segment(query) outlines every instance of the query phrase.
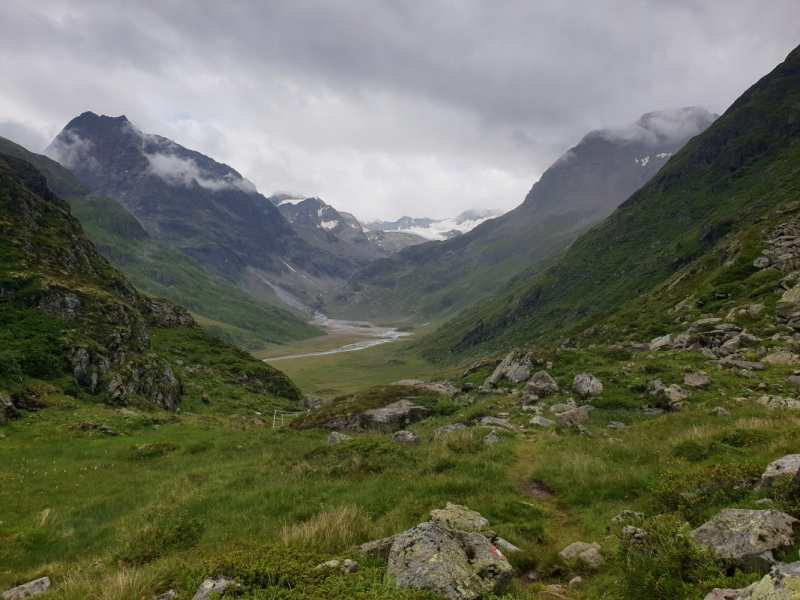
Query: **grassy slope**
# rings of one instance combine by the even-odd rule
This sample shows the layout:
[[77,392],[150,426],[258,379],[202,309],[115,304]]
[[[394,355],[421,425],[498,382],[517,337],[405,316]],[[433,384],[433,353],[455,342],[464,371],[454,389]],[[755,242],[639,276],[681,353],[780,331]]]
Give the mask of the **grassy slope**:
[[776,206],[800,198],[800,178],[798,174],[800,126],[796,113],[800,95],[800,51],[795,51],[776,70],[748,90],[720,119],[673,157],[655,178],[621,206],[611,217],[582,236],[556,265],[533,277],[521,276],[501,294],[449,322],[423,347],[429,357],[442,359],[454,353],[477,353],[510,344],[530,342],[557,332],[566,324],[613,309],[650,290],[770,213]]
[[28,161],[44,174],[51,189],[70,204],[74,216],[80,220],[88,237],[139,290],[152,296],[166,298],[210,319],[246,331],[242,333],[219,327],[211,332],[250,350],[261,349],[266,345],[325,335],[322,331],[306,323],[291,313],[257,300],[228,282],[207,272],[193,259],[172,249],[164,243],[149,238],[134,217],[113,200],[93,193],[82,185],[62,166],[46,157],[34,154],[6,139],[0,137],[0,152]]

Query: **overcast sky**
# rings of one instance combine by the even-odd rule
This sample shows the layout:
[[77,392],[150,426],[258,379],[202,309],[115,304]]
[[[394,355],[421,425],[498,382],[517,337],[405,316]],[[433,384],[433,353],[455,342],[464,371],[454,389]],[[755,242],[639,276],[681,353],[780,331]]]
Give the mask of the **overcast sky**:
[[800,42],[800,0],[584,0],[410,0],[226,1],[178,0],[1,0],[0,13],[0,134],[40,153],[68,121],[86,110],[111,116],[125,115],[144,132],[162,135],[232,166],[266,194],[282,190],[317,196],[363,220],[409,216],[448,217],[470,208],[514,208],[552,161],[593,129],[624,126],[648,111],[698,105],[720,114],[748,87],[772,69]]

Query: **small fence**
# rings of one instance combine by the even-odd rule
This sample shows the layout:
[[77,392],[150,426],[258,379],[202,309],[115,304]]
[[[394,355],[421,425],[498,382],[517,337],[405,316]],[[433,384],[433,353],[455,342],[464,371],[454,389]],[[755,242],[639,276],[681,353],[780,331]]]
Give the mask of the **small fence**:
[[280,428],[288,425],[291,421],[295,419],[297,415],[303,414],[303,412],[295,412],[275,410],[274,412],[272,428]]

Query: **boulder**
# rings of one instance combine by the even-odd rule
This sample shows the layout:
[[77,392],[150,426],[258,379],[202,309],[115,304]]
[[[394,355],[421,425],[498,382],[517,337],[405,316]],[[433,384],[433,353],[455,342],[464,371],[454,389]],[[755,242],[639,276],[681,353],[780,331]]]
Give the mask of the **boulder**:
[[672,384],[672,385],[665,387],[658,391],[657,396],[665,398],[669,404],[680,403],[684,401],[688,397],[688,393],[676,384]]
[[383,432],[400,430],[427,417],[428,412],[425,407],[416,405],[408,399],[402,399],[381,408],[367,410],[362,413],[353,414],[337,418],[327,422],[324,426],[329,429],[336,430],[340,429],[349,430],[362,430]]
[[500,362],[493,373],[484,382],[484,386],[494,386],[502,379],[507,379],[514,383],[519,383],[529,378],[533,365],[529,356],[518,349],[514,349]]
[[221,576],[214,579],[206,579],[191,600],[208,600],[212,593],[216,594],[220,597],[228,597],[243,591],[244,587],[240,584],[234,582],[234,580]]
[[466,393],[467,392],[473,391],[476,387],[474,383],[465,383],[460,387],[461,391]]
[[568,564],[574,563],[582,553],[592,549],[598,550],[602,547],[596,543],[575,542],[559,552],[559,557]]
[[529,424],[533,425],[537,425],[543,427],[548,427],[556,424],[556,422],[542,417],[537,415],[530,420]]
[[564,412],[578,407],[574,400],[570,399],[565,403],[559,403],[555,404],[550,407],[550,412],[556,414]]
[[352,439],[351,437],[341,433],[334,431],[328,436],[326,443],[329,444],[335,444],[348,441],[348,440]]
[[429,590],[450,600],[474,600],[490,594],[502,595],[511,583],[514,571],[499,551],[482,534],[452,531],[437,522],[426,522],[397,536],[389,552],[387,574],[395,579],[395,583],[399,588]]
[[665,387],[661,381],[657,379],[648,382],[646,386],[646,391],[651,395],[658,395],[660,391],[664,389]]
[[506,553],[522,552],[522,549],[499,537],[495,537],[494,540],[490,540],[495,546],[497,548]]
[[743,589],[725,589],[715,588],[706,596],[704,600],[796,600],[797,592],[800,587],[800,562],[786,564],[781,564],[772,568],[770,572],[759,581]]
[[684,376],[684,385],[695,388],[704,389],[710,386],[715,381],[703,371],[696,373],[686,373]]
[[775,306],[775,315],[781,318],[788,319],[800,313],[800,286],[796,286],[784,292],[784,293]]
[[98,425],[90,421],[82,420],[71,424],[66,427],[70,430],[87,431],[95,429],[99,426]]
[[772,551],[795,545],[794,528],[800,521],[783,512],[772,510],[763,511],[738,509],[724,509],[710,521],[704,524],[692,532],[695,541],[714,549],[719,557],[728,559],[741,568],[755,570],[771,566],[776,562]]
[[325,404],[328,399],[320,397],[315,397],[311,395],[306,395],[300,402],[301,406],[310,410],[314,410]]
[[646,515],[644,513],[627,510],[623,510],[621,513],[611,519],[612,522],[638,521],[646,519]]
[[430,512],[430,520],[445,526],[450,529],[456,529],[469,532],[480,532],[482,528],[489,526],[489,521],[476,511],[470,510],[468,507],[448,502],[444,509],[435,509]]
[[374,557],[379,557],[387,560],[394,541],[402,534],[398,534],[382,539],[365,543],[358,547],[359,553],[365,556]]
[[421,442],[419,437],[415,434],[408,431],[402,430],[394,433],[391,439],[392,442],[413,445],[419,445]]
[[98,427],[98,430],[106,435],[112,436],[116,436],[120,434],[116,431],[116,430],[109,426],[105,424],[103,424]]
[[435,438],[459,431],[467,430],[467,426],[461,423],[457,423],[455,424],[449,425],[438,428],[434,431],[434,436]]
[[791,375],[793,376],[790,376],[786,379],[786,383],[792,385],[800,386],[800,376],[796,375]]
[[559,390],[558,386],[551,376],[545,371],[539,371],[534,374],[526,386],[524,392],[524,394],[534,395],[541,398],[557,394]]
[[762,362],[770,364],[783,365],[790,365],[795,366],[800,365],[800,359],[793,353],[786,351],[780,351],[763,357]]
[[603,393],[603,384],[590,373],[581,373],[574,378],[572,388],[573,392],[584,398],[591,396],[597,396]]
[[488,434],[484,438],[484,442],[490,445],[503,442],[503,439],[497,435],[497,432],[493,430]]
[[512,427],[507,419],[502,419],[494,417],[490,417],[482,417],[479,421],[477,425],[487,427],[502,427],[511,429]]
[[614,430],[623,430],[629,428],[629,426],[621,422],[612,421],[612,422],[607,425],[606,428]]
[[591,548],[579,554],[579,558],[585,567],[589,569],[598,569],[604,562],[602,557],[595,548]]
[[24,598],[40,595],[45,593],[49,590],[51,583],[48,577],[43,577],[5,591],[0,597],[3,600],[20,600]]
[[674,342],[673,336],[671,334],[667,334],[667,335],[655,338],[650,342],[649,347],[650,351],[657,351],[666,348],[670,347]]
[[764,364],[760,362],[756,362],[727,358],[716,361],[710,361],[715,362],[721,366],[727,368],[743,369],[749,371],[759,371],[764,369]]
[[779,396],[763,395],[755,401],[769,408],[785,408],[796,409],[800,408],[800,400]]
[[790,454],[770,463],[761,477],[762,486],[767,489],[770,489],[778,478],[785,475],[792,477],[800,471],[800,454]]
[[559,414],[557,418],[560,425],[564,427],[575,427],[581,425],[588,424],[589,418],[588,420],[589,407],[583,406],[578,408]]
[[718,406],[714,408],[713,408],[710,414],[713,416],[722,417],[730,417],[731,413],[723,407]]

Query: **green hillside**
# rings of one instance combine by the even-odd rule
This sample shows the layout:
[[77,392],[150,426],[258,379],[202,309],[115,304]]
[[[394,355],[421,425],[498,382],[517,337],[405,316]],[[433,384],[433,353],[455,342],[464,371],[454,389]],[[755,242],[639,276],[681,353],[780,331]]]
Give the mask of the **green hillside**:
[[0,138],[0,152],[23,159],[33,165],[43,173],[52,191],[70,204],[72,213],[82,224],[87,236],[108,259],[141,291],[152,296],[166,298],[203,317],[223,323],[229,327],[214,327],[210,332],[249,350],[261,349],[266,345],[315,337],[325,334],[291,313],[257,300],[226,280],[211,274],[192,258],[148,236],[137,220],[114,200],[94,193],[76,180],[68,170],[49,158],[32,153],[4,138]]
[[[525,273],[494,298],[454,318],[422,344],[426,356],[438,359],[480,353],[514,344],[531,344],[558,335],[572,327],[579,329],[598,324],[600,319],[621,307],[644,319],[629,306],[641,306],[644,301],[635,299],[680,274],[703,272],[692,284],[713,293],[743,294],[742,281],[758,270],[751,263],[758,254],[750,227],[774,214],[776,208],[800,199],[800,145],[800,50],[795,50],[772,72],[749,89],[709,129],[689,142],[655,177],[604,221],[582,236],[555,265],[539,274]],[[658,314],[655,307],[647,303],[648,331],[664,330],[669,316]],[[719,256],[719,266],[694,262],[724,247],[730,248],[731,257]],[[697,290],[683,286],[679,290],[688,294]],[[732,257],[736,256],[736,269],[730,273]],[[713,307],[716,298],[701,298]],[[725,264],[725,272],[715,272]]]

